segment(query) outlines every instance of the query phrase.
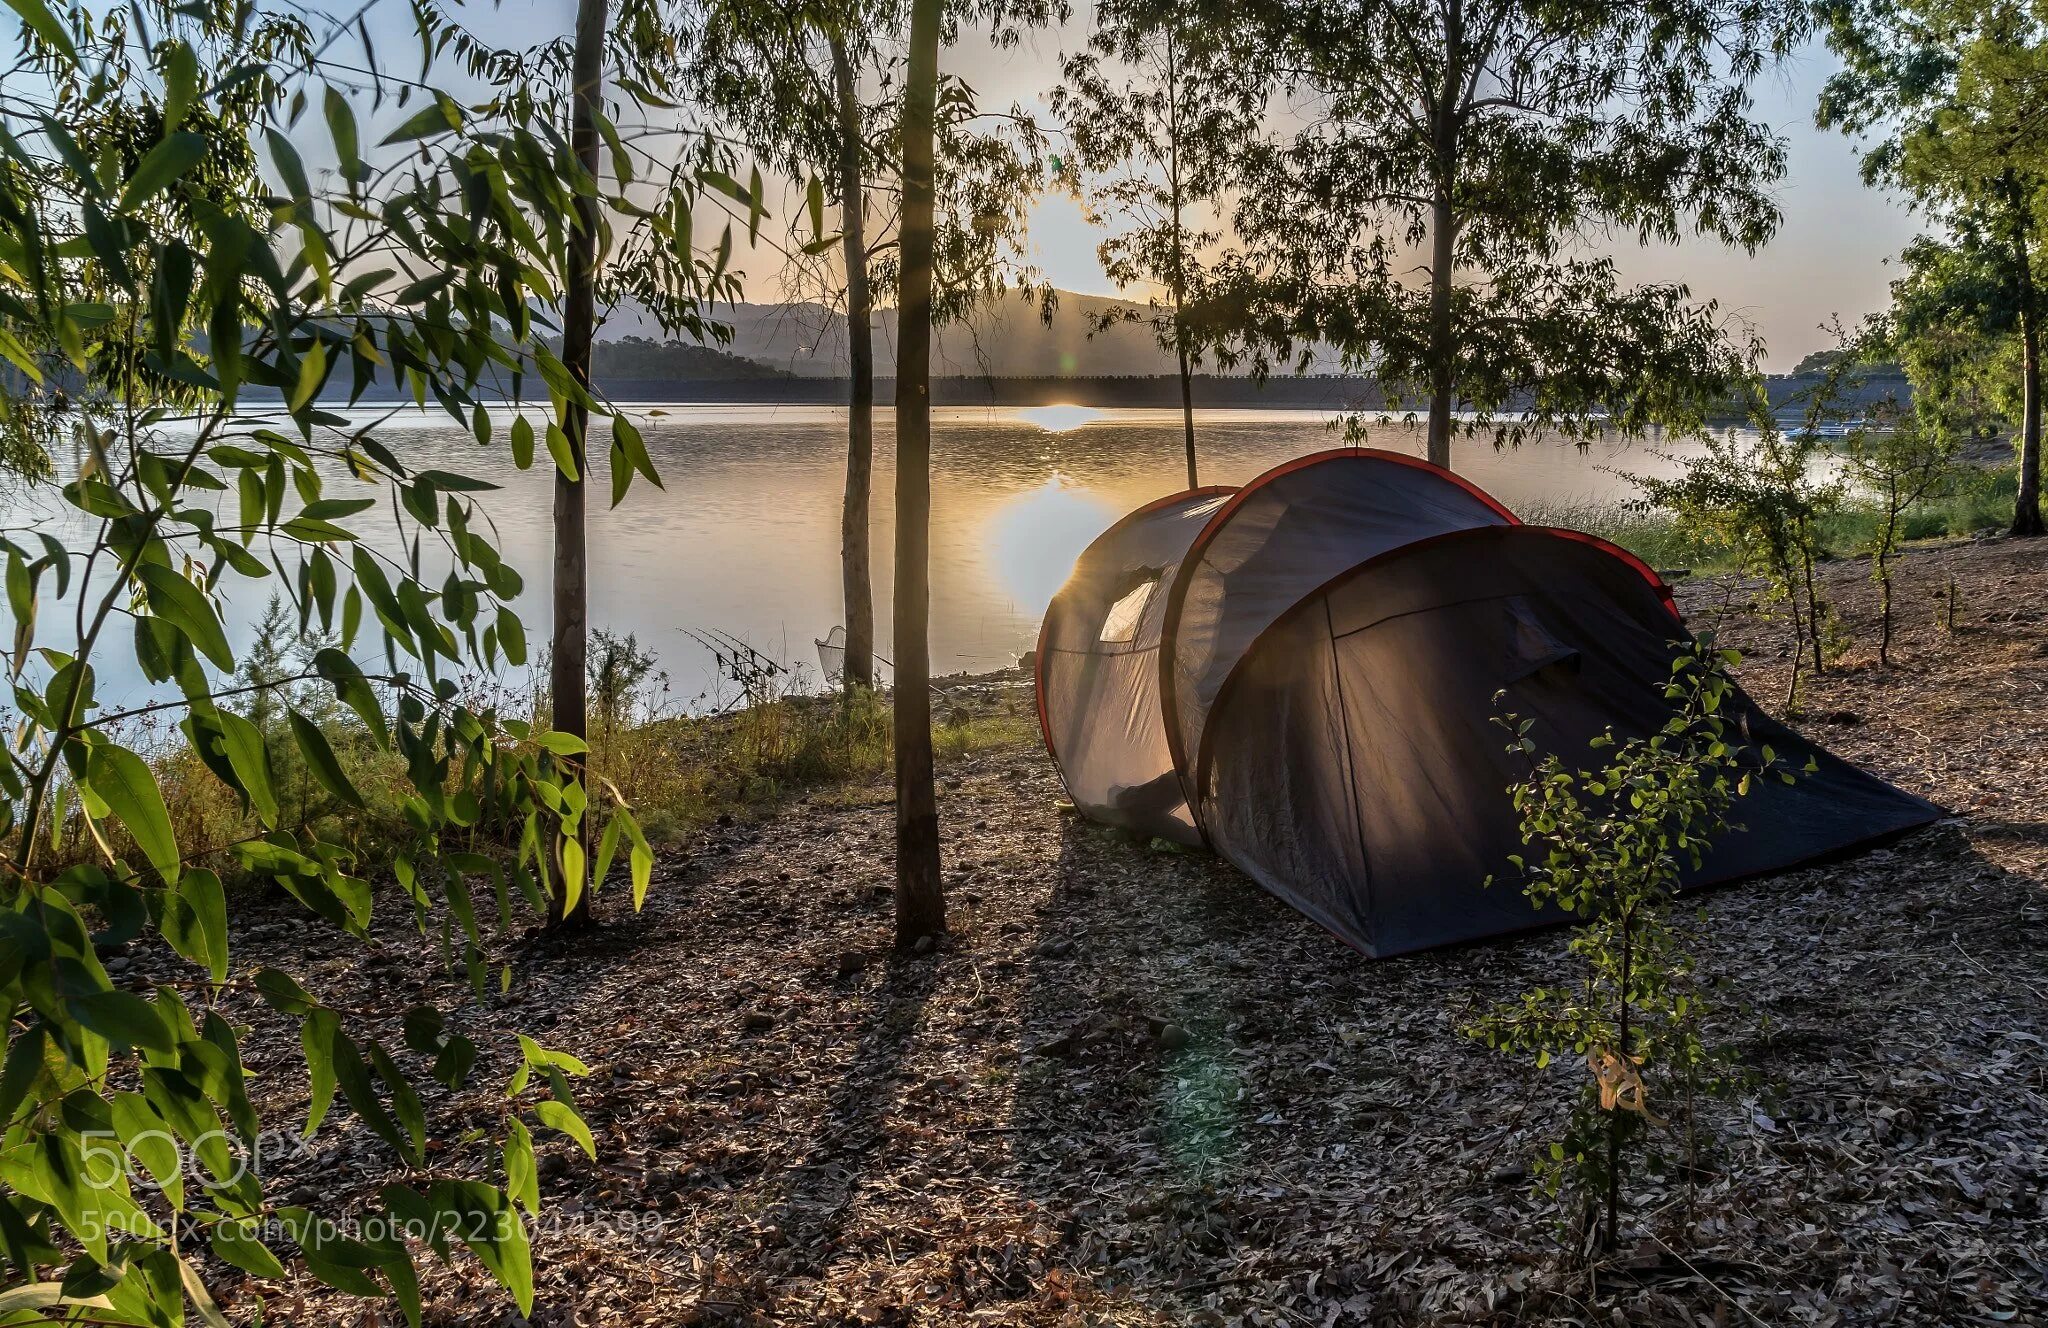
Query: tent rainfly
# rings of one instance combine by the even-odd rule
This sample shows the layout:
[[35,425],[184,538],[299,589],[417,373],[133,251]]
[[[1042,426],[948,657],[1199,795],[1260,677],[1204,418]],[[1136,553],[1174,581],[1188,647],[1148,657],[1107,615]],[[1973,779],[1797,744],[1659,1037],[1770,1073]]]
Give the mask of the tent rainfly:
[[[1513,886],[1484,887],[1489,874],[1510,881],[1519,828],[1507,790],[1518,777],[1493,719],[1497,692],[1552,750],[1573,754],[1610,725],[1622,736],[1652,733],[1670,715],[1663,691],[1684,625],[1661,578],[1632,554],[1586,533],[1525,525],[1470,482],[1415,458],[1373,449],[1339,449],[1290,461],[1239,489],[1196,489],[1150,503],[1118,521],[1084,552],[1047,611],[1037,651],[1037,693],[1044,738],[1077,809],[1098,821],[1188,845],[1207,844],[1264,887],[1369,956],[1385,957],[1561,921],[1563,913],[1537,913]],[[1738,822],[1686,882],[1693,887],[1791,867],[1932,822],[1940,810],[1853,767],[1786,729],[1738,692],[1725,711],[1751,738],[1808,772],[1791,785],[1759,780],[1737,807]]]

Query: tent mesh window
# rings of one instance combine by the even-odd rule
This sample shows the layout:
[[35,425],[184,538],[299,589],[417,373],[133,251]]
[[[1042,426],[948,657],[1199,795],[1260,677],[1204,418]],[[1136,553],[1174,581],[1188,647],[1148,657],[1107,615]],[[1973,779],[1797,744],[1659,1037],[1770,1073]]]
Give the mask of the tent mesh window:
[[1160,575],[1154,572],[1115,602],[1109,609],[1097,638],[1099,642],[1107,644],[1127,643],[1135,639],[1151,598],[1160,583]]

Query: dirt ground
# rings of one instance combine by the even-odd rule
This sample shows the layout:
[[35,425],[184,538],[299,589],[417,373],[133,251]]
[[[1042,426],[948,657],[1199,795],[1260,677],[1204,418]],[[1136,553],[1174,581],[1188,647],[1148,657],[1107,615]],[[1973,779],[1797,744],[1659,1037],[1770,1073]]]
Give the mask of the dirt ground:
[[[1555,973],[1564,939],[1557,933],[1370,963],[1206,855],[1156,852],[1062,815],[1057,777],[1036,748],[972,757],[943,771],[942,805],[953,933],[932,955],[887,957],[892,813],[883,790],[814,800],[767,824],[722,826],[661,870],[645,912],[569,949],[515,945],[511,995],[463,1018],[465,1032],[500,1049],[519,1028],[594,1064],[578,1091],[600,1146],[592,1165],[562,1136],[545,1136],[536,1325],[837,1324],[1651,1324],[1655,1326],[2048,1323],[2048,593],[2048,542],[1992,542],[1910,554],[1901,570],[1901,642],[1889,671],[1867,659],[1874,605],[1865,561],[1829,566],[1826,581],[1859,645],[1808,690],[1805,729],[1844,756],[1955,811],[1954,820],[1852,861],[1718,890],[1706,896],[1705,958],[1751,1005],[1728,1029],[1759,1087],[1709,1109],[1704,1175],[1645,1179],[1630,1195],[1640,1241],[1592,1287],[1561,1261],[1561,1209],[1532,1190],[1526,1162],[1562,1115],[1569,1069],[1539,1075],[1458,1036],[1458,1011]],[[269,1179],[277,1197],[347,1203],[390,1178],[388,1152],[352,1123]],[[395,929],[368,969],[390,1045],[406,1006],[457,994],[426,945]],[[297,1325],[367,1322],[364,1309],[306,1282],[232,1286],[236,1318]],[[478,1267],[467,1261],[427,1275],[428,1322],[456,1326],[521,1322]],[[495,1155],[460,1134],[503,1111],[494,1088],[429,1101],[444,1142],[435,1170],[487,1174]],[[315,989],[359,958],[278,911],[243,931],[241,956],[313,948]],[[1723,635],[1750,653],[1744,680],[1775,710],[1786,666],[1777,628],[1737,616]],[[271,1108],[299,1111],[305,1096],[296,1046],[259,1035],[252,1059]],[[1696,623],[1731,596],[1726,582],[1681,587]],[[1955,630],[1936,623],[1954,577]],[[1029,706],[1021,685],[984,704]]]

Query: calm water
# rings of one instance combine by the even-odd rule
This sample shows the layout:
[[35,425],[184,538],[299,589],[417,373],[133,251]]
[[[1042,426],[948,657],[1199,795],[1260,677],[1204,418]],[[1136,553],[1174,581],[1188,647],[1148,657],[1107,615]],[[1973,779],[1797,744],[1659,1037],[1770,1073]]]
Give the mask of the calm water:
[[[666,489],[637,483],[620,509],[603,509],[609,477],[597,475],[591,525],[592,625],[635,635],[671,675],[677,704],[714,705],[730,694],[710,654],[687,633],[722,630],[818,679],[815,640],[840,621],[839,510],[843,472],[844,411],[811,407],[633,406]],[[1184,473],[1177,411],[979,408],[941,409],[935,417],[932,554],[932,652],[935,673],[1008,666],[1033,643],[1041,613],[1083,547],[1122,512],[1181,487]],[[404,459],[493,480],[503,491],[480,495],[509,561],[526,576],[529,589],[518,606],[533,643],[545,642],[551,471],[516,471],[503,445],[484,448],[443,416],[410,413],[388,421],[377,435]],[[1633,491],[1613,470],[1663,473],[1669,466],[1645,446],[1536,444],[1505,455],[1472,441],[1457,445],[1456,467],[1514,508],[1615,499]],[[1310,411],[1210,411],[1197,418],[1204,483],[1242,483],[1284,459],[1341,443],[1323,415]],[[878,410],[874,527],[878,625],[887,656],[893,531],[892,412]],[[1421,453],[1420,431],[1390,426],[1373,431],[1375,445]],[[7,524],[16,527],[49,516],[48,498],[15,497]],[[243,592],[231,615],[242,630],[262,609],[262,591]],[[364,514],[371,541],[396,549],[388,524]],[[106,690],[124,691],[134,680],[106,675]],[[346,481],[336,481],[329,496],[347,496]]]

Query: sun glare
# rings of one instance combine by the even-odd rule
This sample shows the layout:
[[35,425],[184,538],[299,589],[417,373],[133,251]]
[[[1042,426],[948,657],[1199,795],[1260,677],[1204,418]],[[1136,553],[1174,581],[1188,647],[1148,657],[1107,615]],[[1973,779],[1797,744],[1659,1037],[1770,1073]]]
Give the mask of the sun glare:
[[1018,418],[1028,423],[1034,424],[1048,432],[1061,433],[1076,429],[1100,419],[1103,412],[1095,408],[1071,404],[1057,404],[1019,409]]
[[1007,501],[992,514],[986,536],[990,559],[1004,588],[1024,611],[1042,612],[1069,575],[1078,556],[1114,519],[1115,510],[1101,498],[1071,484],[1056,471],[1042,486]]

